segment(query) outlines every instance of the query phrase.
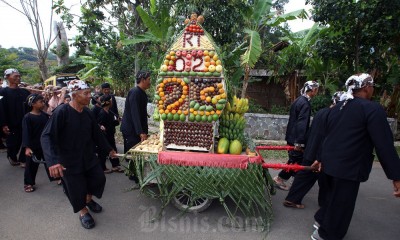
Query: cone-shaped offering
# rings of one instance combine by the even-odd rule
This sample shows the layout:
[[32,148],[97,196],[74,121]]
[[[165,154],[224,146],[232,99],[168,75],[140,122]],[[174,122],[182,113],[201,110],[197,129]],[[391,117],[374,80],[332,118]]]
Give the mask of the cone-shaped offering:
[[223,74],[223,68],[214,44],[209,34],[204,30],[200,24],[205,18],[192,14],[191,18],[183,31],[172,45],[165,57],[159,73],[155,97],[161,118],[162,139],[165,149],[176,149],[206,151],[213,151],[213,146],[215,122],[218,120],[226,103],[226,91]]

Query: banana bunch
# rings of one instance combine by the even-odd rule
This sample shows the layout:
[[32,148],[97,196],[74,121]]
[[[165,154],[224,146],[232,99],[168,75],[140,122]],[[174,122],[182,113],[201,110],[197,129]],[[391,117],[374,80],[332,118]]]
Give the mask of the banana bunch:
[[243,114],[247,112],[249,108],[248,99],[246,98],[238,98],[235,96],[234,95],[232,103],[228,102],[226,106],[226,109],[230,112],[236,113]]
[[229,140],[239,140],[242,144],[242,146],[245,141],[244,132],[246,125],[246,119],[244,118],[244,114],[248,109],[248,99],[240,99],[234,96],[232,103],[228,102],[227,103],[222,114],[221,113],[219,128],[219,133],[220,137],[225,137]]

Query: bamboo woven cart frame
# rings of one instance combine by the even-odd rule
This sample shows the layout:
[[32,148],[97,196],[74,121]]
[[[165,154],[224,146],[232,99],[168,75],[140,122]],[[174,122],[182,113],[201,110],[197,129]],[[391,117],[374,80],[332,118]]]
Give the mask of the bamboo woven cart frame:
[[[265,171],[262,167],[261,162],[248,162],[246,169],[215,167],[193,166],[164,165],[157,162],[158,153],[140,152],[131,150],[128,154],[132,161],[130,161],[127,168],[128,172],[134,172],[138,177],[142,192],[147,195],[161,200],[161,209],[155,220],[160,217],[163,210],[172,200],[179,193],[185,190],[189,192],[193,202],[200,198],[218,199],[228,215],[229,223],[226,225],[242,228],[250,228],[268,232],[273,218],[270,188],[267,184],[265,177]],[[147,188],[146,185],[152,182],[157,182],[157,188]],[[229,197],[234,203],[234,207],[226,205],[226,201]],[[238,221],[238,217],[244,218],[244,221]]]

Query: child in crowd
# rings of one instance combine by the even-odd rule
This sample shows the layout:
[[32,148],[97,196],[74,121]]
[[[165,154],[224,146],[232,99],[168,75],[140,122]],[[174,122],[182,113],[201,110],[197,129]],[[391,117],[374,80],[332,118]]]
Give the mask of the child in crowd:
[[100,102],[100,97],[104,94],[98,93],[96,93],[92,96],[91,103],[94,106],[91,109],[96,119],[98,118],[99,112],[100,112],[102,108]]
[[[22,126],[22,145],[25,149],[26,160],[26,164],[24,176],[24,188],[25,192],[31,192],[35,191],[35,182],[37,171],[38,171],[39,163],[33,161],[32,157],[36,157],[36,159],[43,159],[43,153],[40,141],[40,137],[43,130],[49,118],[49,115],[43,111],[45,105],[43,96],[35,93],[29,95],[26,102],[29,108],[30,112],[25,115],[23,119]],[[48,169],[46,165],[45,169],[49,177]]]
[[70,102],[71,100],[71,96],[68,94],[66,94],[64,98],[63,104],[64,103],[65,104]]
[[[112,99],[111,95],[104,95],[99,98],[102,109],[100,111],[97,118],[97,121],[100,126],[101,130],[105,133],[106,138],[111,147],[116,151],[117,151],[115,139],[115,127],[119,125],[119,121],[116,115],[110,111],[112,104]],[[112,170],[107,169],[106,162],[107,154],[105,154],[101,151],[98,151],[99,156],[104,172],[107,173],[116,172],[121,173],[124,171],[120,167],[119,158],[110,158],[112,166]]]

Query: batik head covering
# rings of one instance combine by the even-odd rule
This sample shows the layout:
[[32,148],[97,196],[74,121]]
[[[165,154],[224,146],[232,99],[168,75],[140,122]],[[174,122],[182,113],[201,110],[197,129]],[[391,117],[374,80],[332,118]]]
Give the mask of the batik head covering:
[[374,84],[372,76],[368,75],[370,74],[363,73],[361,74],[359,74],[353,75],[347,79],[347,80],[345,84],[347,91],[347,97],[348,99],[352,99],[354,98],[353,94],[353,90],[360,89],[367,86],[373,86]]
[[346,97],[346,98],[343,104],[340,108],[341,111],[344,108],[348,101],[354,99],[353,92],[353,90],[355,90],[363,88],[367,86],[373,86],[374,84],[372,76],[366,73],[360,73],[362,74],[357,74],[353,75],[347,79],[345,85],[347,90]]
[[28,96],[26,101],[28,106],[31,107],[32,107],[32,105],[36,102],[41,99],[44,99],[42,95],[36,93],[32,93],[34,94],[31,94]]
[[4,78],[5,78],[9,75],[13,74],[14,73],[18,73],[19,75],[19,71],[17,69],[9,68],[11,69],[6,69],[4,73]]
[[109,105],[111,102],[111,95],[102,95],[99,100],[100,100],[101,106],[103,107]]
[[300,94],[303,95],[304,95],[309,91],[315,88],[318,88],[319,86],[318,82],[314,81],[306,81],[302,89],[300,90]]
[[67,87],[70,92],[72,92],[80,90],[88,89],[90,88],[88,84],[81,80],[73,80],[69,81],[69,82]]
[[334,93],[332,97],[332,102],[333,104],[337,104],[337,102],[346,100],[347,98],[346,93],[343,91],[338,91]]

